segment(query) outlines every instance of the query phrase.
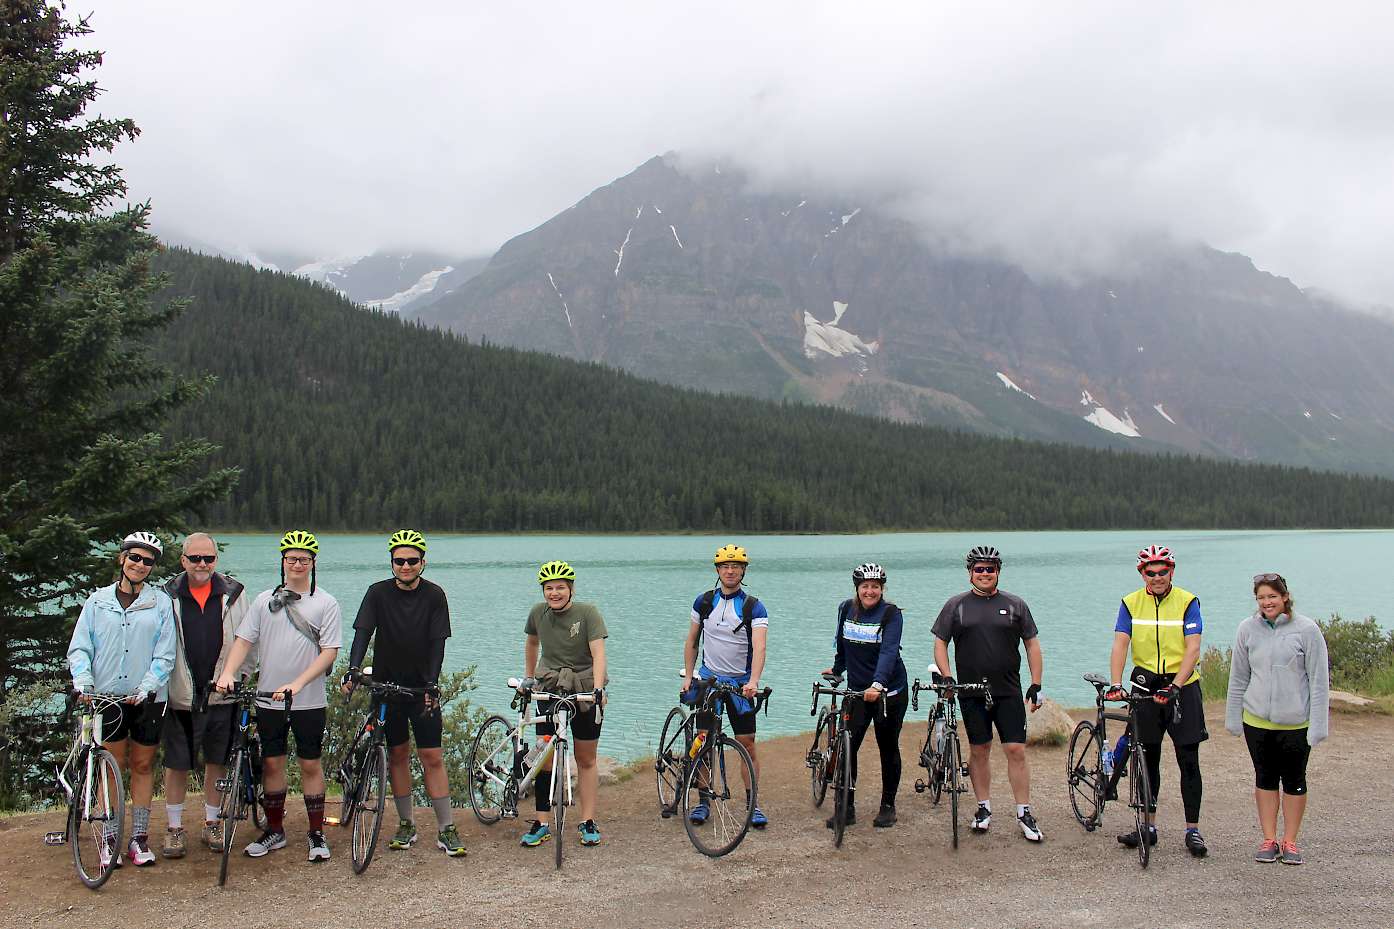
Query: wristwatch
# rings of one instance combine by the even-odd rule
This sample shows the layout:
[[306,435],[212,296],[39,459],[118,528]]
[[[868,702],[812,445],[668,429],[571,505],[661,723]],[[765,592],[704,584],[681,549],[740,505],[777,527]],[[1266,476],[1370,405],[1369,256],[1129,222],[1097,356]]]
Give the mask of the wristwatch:
[[884,693],[887,689],[885,685],[878,681],[874,681],[871,685],[871,687],[879,692]]

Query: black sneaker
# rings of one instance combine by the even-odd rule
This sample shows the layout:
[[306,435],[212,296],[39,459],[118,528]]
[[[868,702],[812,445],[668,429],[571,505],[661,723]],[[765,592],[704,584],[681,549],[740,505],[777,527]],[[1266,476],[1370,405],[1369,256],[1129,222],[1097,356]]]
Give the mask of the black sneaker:
[[986,806],[979,805],[975,813],[973,821],[971,825],[972,830],[978,832],[986,832],[990,828],[991,818],[991,812]]
[[1043,840],[1043,835],[1029,807],[1018,817],[1019,825],[1023,835],[1028,841],[1039,843]]
[[1187,849],[1193,857],[1200,858],[1206,857],[1208,853],[1208,849],[1206,844],[1198,829],[1191,828],[1186,830],[1184,842]]
[[873,826],[879,828],[885,828],[893,826],[897,821],[896,808],[891,804],[884,804],[883,802],[877,815],[873,820]]
[[[855,807],[848,806],[846,815],[845,826],[850,826],[856,824],[856,818]],[[830,829],[835,829],[835,816],[830,816],[825,823],[826,827]]]
[[[1132,849],[1136,849],[1140,843],[1136,832],[1122,834],[1117,836],[1117,841],[1127,847]],[[1146,836],[1148,845],[1153,846],[1157,844],[1158,838],[1158,834],[1155,826],[1146,826]]]

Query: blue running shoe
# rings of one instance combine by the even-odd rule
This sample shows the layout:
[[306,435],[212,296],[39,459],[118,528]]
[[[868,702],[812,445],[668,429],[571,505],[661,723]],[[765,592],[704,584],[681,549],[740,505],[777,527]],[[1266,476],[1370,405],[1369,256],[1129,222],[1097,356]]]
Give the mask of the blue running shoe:
[[594,820],[585,820],[578,828],[583,846],[595,846],[600,844],[601,840],[601,835]]
[[751,821],[751,825],[757,829],[764,829],[768,824],[768,819],[759,806],[757,804],[753,810]]
[[536,847],[551,839],[552,836],[547,825],[533,819],[529,831],[521,837],[520,844],[525,847]]
[[704,801],[692,808],[689,813],[689,821],[695,825],[701,825],[705,823],[709,817],[710,811],[707,803]]

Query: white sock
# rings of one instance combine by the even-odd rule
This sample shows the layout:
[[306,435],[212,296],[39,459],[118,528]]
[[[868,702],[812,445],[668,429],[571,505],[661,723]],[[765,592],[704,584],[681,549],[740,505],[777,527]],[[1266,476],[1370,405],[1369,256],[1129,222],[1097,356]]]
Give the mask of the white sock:
[[1022,817],[1030,809],[1029,804],[1017,804],[1016,810],[1018,818]]
[[983,809],[990,813],[991,813],[991,800],[978,800],[978,806]]
[[182,828],[182,816],[184,808],[184,803],[175,804],[165,803],[167,815],[169,829],[178,829]]
[[212,805],[205,803],[205,822],[214,822],[218,819],[219,807],[216,805]]

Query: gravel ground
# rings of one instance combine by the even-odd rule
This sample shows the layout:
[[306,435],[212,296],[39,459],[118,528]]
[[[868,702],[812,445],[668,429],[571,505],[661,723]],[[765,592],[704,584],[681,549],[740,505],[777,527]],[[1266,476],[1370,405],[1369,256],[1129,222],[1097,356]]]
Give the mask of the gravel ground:
[[[1309,776],[1312,797],[1302,839],[1309,863],[1302,867],[1254,864],[1250,857],[1259,837],[1253,815],[1251,767],[1242,742],[1218,729],[1220,707],[1211,706],[1212,738],[1201,750],[1206,783],[1203,830],[1213,852],[1207,860],[1192,860],[1182,848],[1174,763],[1164,754],[1160,842],[1146,872],[1112,838],[1124,829],[1125,807],[1111,806],[1102,832],[1087,834],[1073,821],[1063,780],[1064,748],[1032,748],[1029,752],[1036,787],[1033,804],[1047,840],[1039,847],[1022,840],[1013,820],[1001,753],[994,754],[996,822],[988,835],[968,835],[965,803],[962,847],[950,848],[948,813],[911,789],[923,724],[907,727],[899,825],[886,831],[870,827],[871,804],[858,805],[867,819],[850,829],[842,850],[834,850],[820,810],[813,809],[802,764],[805,736],[761,743],[763,804],[773,823],[722,861],[695,853],[679,821],[659,819],[649,771],[601,791],[603,846],[583,850],[572,834],[563,871],[553,871],[551,847],[532,850],[518,847],[519,822],[482,828],[466,810],[458,816],[470,855],[449,861],[424,842],[408,852],[390,852],[383,841],[366,876],[351,874],[345,835],[331,829],[332,862],[311,865],[303,859],[304,807],[291,802],[289,848],[257,861],[238,856],[227,889],[216,888],[216,856],[193,847],[188,858],[137,871],[128,866],[95,893],[76,883],[67,849],[43,847],[42,832],[63,827],[59,812],[0,819],[0,926],[332,926],[337,927],[480,925],[495,927],[805,926],[809,925],[1001,927],[1165,926],[1169,929],[1290,925],[1351,929],[1394,926],[1394,805],[1390,763],[1394,718],[1370,715],[1337,715],[1332,739],[1314,751]],[[875,749],[863,749],[863,778],[878,784]],[[434,820],[428,809],[417,815],[425,833]],[[154,830],[163,829],[163,808],[156,802]]]

